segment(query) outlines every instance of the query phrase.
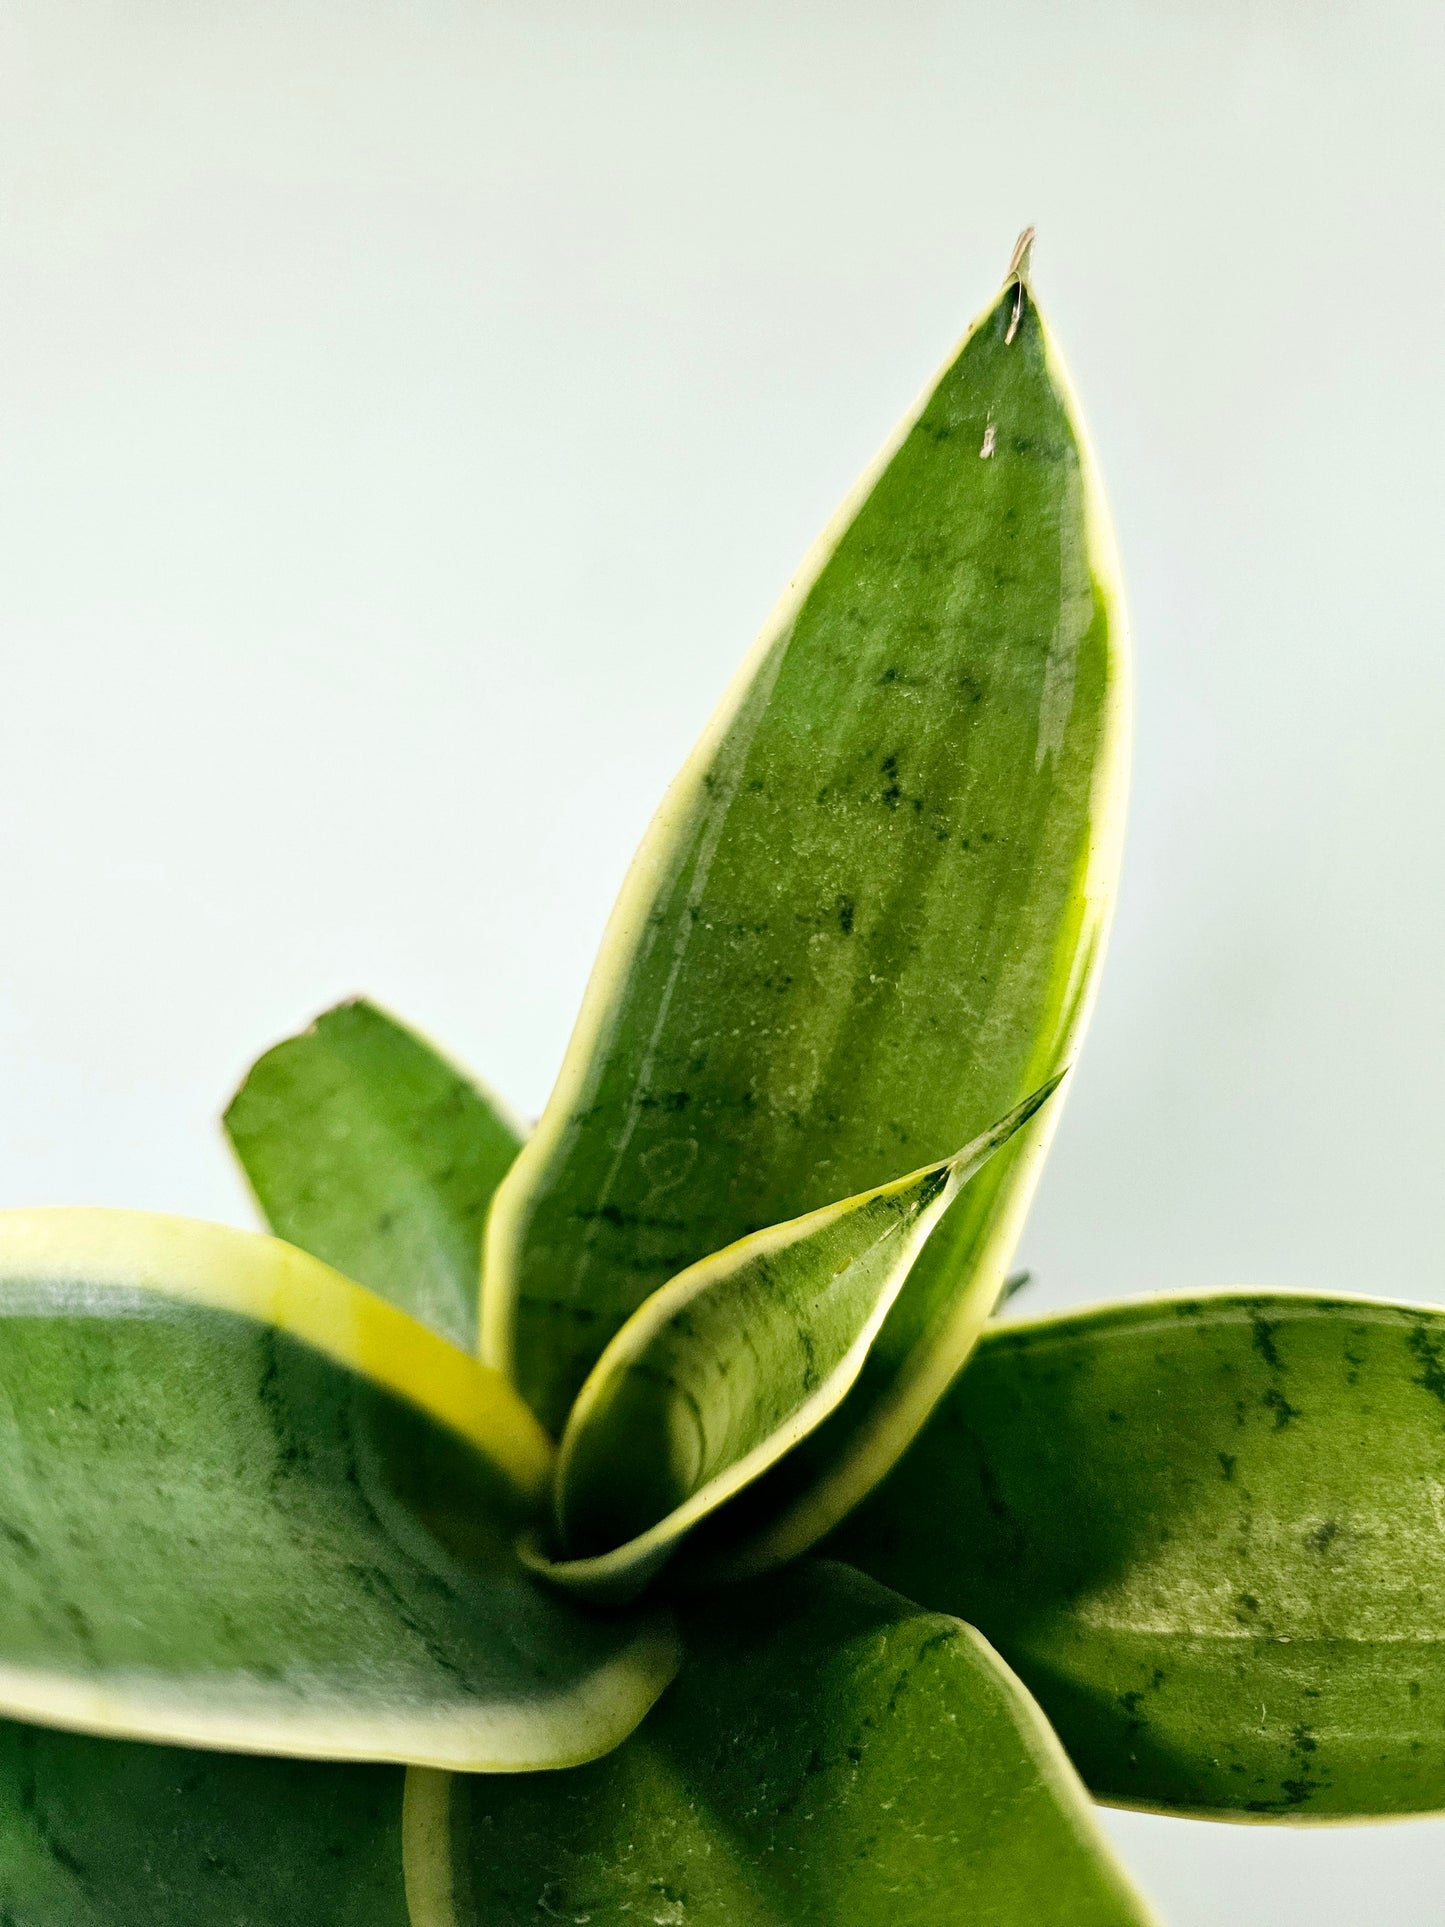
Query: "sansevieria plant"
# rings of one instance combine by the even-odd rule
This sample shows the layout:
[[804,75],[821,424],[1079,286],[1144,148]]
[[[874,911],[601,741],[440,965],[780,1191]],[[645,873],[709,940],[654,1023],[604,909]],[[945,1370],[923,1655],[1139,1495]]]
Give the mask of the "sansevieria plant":
[[1106,511],[1066,374],[1032,293],[1025,236],[1002,289],[822,536],[663,803],[626,880],[552,1099],[532,1134],[418,1037],[364,1001],[337,1007],[256,1064],[225,1121],[274,1237],[142,1214],[60,1209],[0,1213],[0,1921],[14,1927],[1120,1927],[1152,1918],[1097,1830],[1088,1798],[1219,1819],[1340,1820],[1445,1808],[1445,1312],[1309,1295],[1147,1299],[1028,1323],[991,1324],[1092,1002],[1119,864],[1129,717],[1125,630]]

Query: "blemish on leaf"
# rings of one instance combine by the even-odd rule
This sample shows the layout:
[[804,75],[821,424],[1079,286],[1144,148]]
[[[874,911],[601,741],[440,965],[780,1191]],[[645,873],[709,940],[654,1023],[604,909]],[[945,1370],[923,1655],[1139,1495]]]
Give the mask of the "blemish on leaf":
[[1308,1535],[1308,1542],[1317,1553],[1323,1556],[1333,1542],[1339,1535],[1341,1528],[1336,1520],[1324,1520],[1313,1532]]
[[949,1180],[949,1172],[946,1167],[930,1174],[920,1182],[915,1209],[922,1211],[944,1190]]
[[1269,1321],[1255,1313],[1250,1313],[1252,1344],[1272,1371],[1282,1371],[1284,1367],[1275,1344],[1275,1335],[1280,1328],[1278,1321]]
[[1411,1381],[1445,1404],[1445,1362],[1442,1358],[1442,1340],[1423,1325],[1417,1325],[1407,1335],[1406,1344],[1421,1369]]
[[683,1090],[644,1095],[638,1099],[639,1109],[660,1111],[667,1114],[675,1114],[685,1109],[690,1101],[690,1092]]
[[10,1545],[28,1557],[35,1557],[38,1553],[38,1548],[34,1540],[20,1527],[7,1520],[0,1520],[0,1533]]
[[1282,1430],[1301,1415],[1299,1409],[1293,1406],[1277,1388],[1272,1387],[1262,1395],[1260,1403],[1274,1412],[1274,1430]]

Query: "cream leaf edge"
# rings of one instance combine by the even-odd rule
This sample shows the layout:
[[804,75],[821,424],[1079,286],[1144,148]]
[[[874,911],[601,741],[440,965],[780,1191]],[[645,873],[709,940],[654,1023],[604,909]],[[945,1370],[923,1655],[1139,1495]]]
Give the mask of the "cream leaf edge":
[[301,1250],[266,1234],[165,1214],[92,1207],[0,1211],[0,1315],[5,1314],[5,1286],[20,1283],[59,1286],[94,1297],[94,1309],[103,1312],[106,1292],[127,1290],[246,1316],[286,1333],[401,1398],[467,1440],[506,1476],[520,1500],[531,1506],[545,1499],[555,1455],[551,1440],[507,1380],[384,1299]]
[[452,1773],[443,1770],[412,1766],[406,1770],[402,1807],[402,1857],[404,1890],[411,1927],[457,1927],[451,1836]]
[[113,1673],[102,1684],[43,1669],[0,1665],[0,1716],[99,1737],[169,1744],[202,1750],[323,1761],[429,1767],[477,1774],[547,1771],[583,1765],[607,1754],[629,1735],[675,1675],[681,1655],[672,1616],[655,1611],[641,1622],[630,1645],[569,1688],[530,1700],[487,1702],[459,1695],[454,1703],[425,1709],[354,1710],[338,1697],[329,1703],[319,1696],[267,1706],[265,1690],[249,1680],[254,1702],[245,1706],[213,1681],[178,1675]]

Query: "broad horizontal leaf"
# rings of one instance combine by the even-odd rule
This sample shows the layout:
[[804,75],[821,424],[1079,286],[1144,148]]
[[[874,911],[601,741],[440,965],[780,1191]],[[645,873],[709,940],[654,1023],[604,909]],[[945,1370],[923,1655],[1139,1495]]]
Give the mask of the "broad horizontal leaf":
[[1231,1295],[1152,1300],[990,1331],[945,1403],[891,1477],[831,1542],[891,1585],[978,1624],[1037,1695],[1092,1789],[1108,1801],[1229,1817],[1311,1820],[1445,1809],[1445,1311],[1351,1299]]
[[760,1232],[703,1261],[653,1295],[613,1339],[580,1394],[561,1442],[556,1477],[558,1530],[572,1560],[552,1572],[575,1587],[615,1598],[637,1592],[695,1524],[786,1454],[845,1397],[918,1252],[959,1189],[1047,1101],[1051,1084],[951,1159],[784,1225]]
[[0,1919],[17,1927],[413,1927],[407,1908],[402,1849],[403,1769],[246,1757],[124,1742],[0,1722]]
[[[1030,293],[1012,277],[810,555],[650,828],[618,901],[557,1086],[538,1129],[499,1191],[488,1231],[481,1345],[555,1431],[612,1334],[670,1277],[747,1234],[868,1190],[973,1138],[1072,1059],[1086,1012],[1116,875],[1125,743],[1123,642],[1108,526],[1066,377]],[[765,1484],[757,1562],[787,1557],[828,1527],[900,1451],[963,1361],[1001,1286],[1051,1124],[1041,1118],[964,1190],[913,1270],[847,1403]]]
[[514,1561],[511,1538],[548,1475],[548,1449],[531,1416],[503,1380],[378,1298],[291,1247],[258,1235],[137,1213],[46,1210],[0,1214],[0,1713],[97,1733],[310,1757],[427,1761],[473,1769],[556,1765],[596,1756],[629,1731],[671,1674],[673,1646],[664,1621],[595,1623],[530,1582]]
[[225,1113],[225,1128],[271,1230],[389,1299],[463,1348],[475,1348],[481,1232],[492,1196],[516,1156],[522,1132],[500,1105],[413,1033],[365,1000],[353,1000],[324,1013],[304,1032],[275,1046],[256,1063]]
[[1083,1789],[1034,1704],[983,1640],[957,1620],[922,1612],[846,1567],[814,1563],[725,1595],[688,1619],[689,1658],[678,1681],[633,1737],[606,1760],[560,1776],[410,1775],[408,1886],[431,1901],[416,1927],[528,1927],[545,1918],[616,1927],[659,1921],[677,1927],[885,1927],[1138,1927],[1151,1918],[1097,1833]]

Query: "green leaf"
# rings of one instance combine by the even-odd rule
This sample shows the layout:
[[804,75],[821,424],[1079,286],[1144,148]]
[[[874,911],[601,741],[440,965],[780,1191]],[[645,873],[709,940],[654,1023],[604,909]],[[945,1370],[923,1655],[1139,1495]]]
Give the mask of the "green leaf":
[[233,1756],[108,1740],[0,1722],[0,1919],[19,1927],[410,1927],[402,1859],[403,1770],[395,1767],[363,1767]]
[[465,1777],[413,1773],[407,1804],[416,1832],[408,1876],[430,1854],[434,1903],[417,1927],[530,1927],[543,1918],[625,1927],[641,1921],[692,1927],[887,1927],[1138,1927],[1150,1918],[1098,1834],[1083,1790],[1038,1710],[983,1640],[959,1621],[922,1612],[845,1567],[812,1563],[717,1599],[689,1620],[689,1659],[678,1681],[635,1736],[606,1760],[560,1776]]
[[[552,1101],[498,1194],[487,1237],[481,1347],[555,1431],[614,1332],[669,1278],[741,1237],[875,1187],[972,1139],[1074,1057],[1117,873],[1125,737],[1123,641],[1106,518],[1064,372],[1030,293],[1013,277],[819,542],[653,822],[618,901]],[[787,1557],[826,1529],[894,1459],[963,1361],[1001,1286],[1051,1126],[1041,1118],[962,1192],[900,1293],[851,1398],[776,1475],[756,1562]]]
[[787,1453],[843,1400],[925,1240],[961,1187],[1048,1100],[1050,1084],[952,1158],[782,1226],[757,1233],[693,1266],[649,1299],[613,1339],[578,1397],[562,1440],[556,1476],[558,1530],[571,1559],[549,1568],[552,1577],[600,1597],[635,1595],[694,1525]]
[[1239,1818],[1332,1819],[1445,1809],[1445,1311],[1355,1299],[1232,1295],[1143,1301],[989,1332],[959,1383],[897,1470],[831,1543],[886,1582],[978,1624],[1038,1697],[1093,1791],[1111,1802]]
[[475,1769],[562,1765],[603,1753],[630,1730],[671,1675],[675,1653],[665,1620],[594,1622],[530,1581],[514,1560],[512,1537],[549,1480],[551,1452],[535,1421],[504,1380],[377,1297],[278,1240],[185,1221],[108,1210],[0,1213],[0,1713],[101,1734],[288,1755],[425,1762]]
[[272,1231],[374,1290],[467,1350],[475,1347],[481,1234],[493,1194],[516,1156],[523,1134],[501,1106],[414,1034],[367,1001],[353,1000],[326,1012],[301,1034],[274,1047],[256,1063],[225,1114],[226,1131]]

